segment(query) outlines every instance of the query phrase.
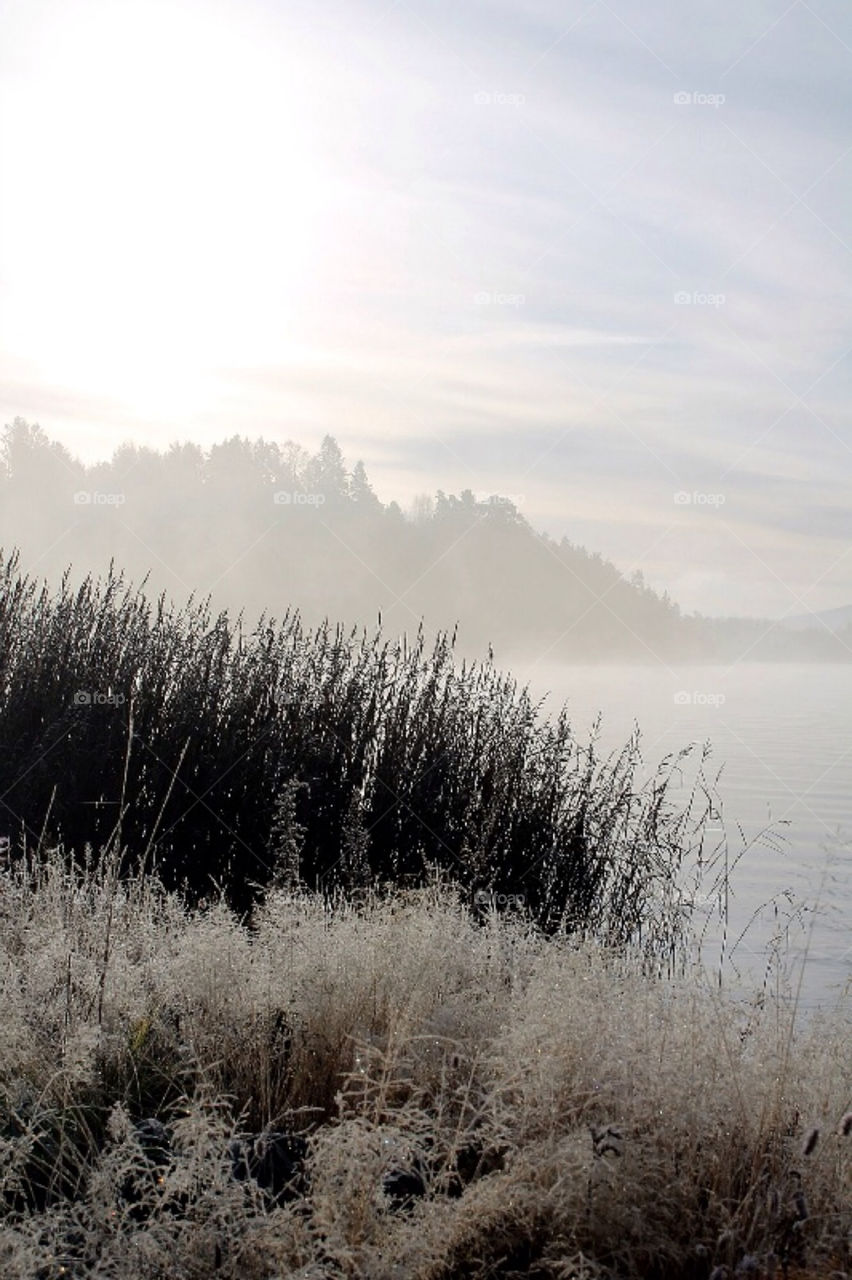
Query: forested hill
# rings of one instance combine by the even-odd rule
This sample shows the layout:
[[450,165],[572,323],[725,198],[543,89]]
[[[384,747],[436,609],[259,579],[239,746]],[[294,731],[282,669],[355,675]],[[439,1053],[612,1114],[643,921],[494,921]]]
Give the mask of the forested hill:
[[247,619],[297,608],[309,624],[325,619],[374,627],[379,617],[387,633],[415,632],[422,618],[428,630],[458,628],[458,651],[479,656],[491,645],[499,662],[514,658],[666,660],[739,656],[845,657],[852,651],[842,640],[814,633],[794,635],[749,619],[717,622],[682,616],[676,604],[645,586],[639,573],[626,580],[612,563],[571,543],[536,532],[510,502],[495,496],[483,502],[470,491],[420,500],[409,513],[377,499],[361,462],[349,468],[333,438],[328,435],[315,455],[294,444],[234,437],[205,450],[194,444],[173,444],[165,453],[126,443],[106,462],[85,466],[38,427],[18,419],[5,429],[0,447],[0,546],[20,549],[23,567],[57,582],[70,567],[72,579],[106,571],[111,560],[132,579],[176,599],[211,594],[215,606],[244,611]]

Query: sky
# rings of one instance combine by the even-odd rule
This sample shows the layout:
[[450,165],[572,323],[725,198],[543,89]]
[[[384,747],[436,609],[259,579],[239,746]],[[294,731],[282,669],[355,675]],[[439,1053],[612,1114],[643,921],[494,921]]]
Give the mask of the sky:
[[852,13],[847,0],[684,0],[362,0],[274,3],[252,0],[0,0],[0,413],[30,419],[86,460],[107,456],[127,438],[163,447],[176,438],[208,444],[233,434],[297,440],[312,448],[330,431],[351,461],[362,457],[381,497],[406,503],[435,489],[509,494],[532,525],[606,554],[627,574],[637,568],[688,610],[780,616],[852,604],[851,258],[852,252]]

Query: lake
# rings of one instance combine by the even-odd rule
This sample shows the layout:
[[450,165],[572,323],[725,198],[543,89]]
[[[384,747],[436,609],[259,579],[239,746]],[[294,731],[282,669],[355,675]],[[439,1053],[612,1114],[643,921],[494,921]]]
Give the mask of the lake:
[[[546,695],[548,712],[566,702],[581,741],[587,739],[596,716],[602,716],[598,746],[606,754],[626,743],[635,723],[640,727],[643,760],[649,774],[662,758],[691,742],[711,741],[713,774],[720,767],[721,822],[727,837],[731,860],[747,845],[746,852],[732,872],[724,982],[748,990],[762,983],[772,936],[784,928],[793,910],[791,900],[808,909],[784,931],[783,949],[791,966],[794,992],[802,972],[802,1002],[808,1008],[835,1002],[852,973],[852,664],[741,664],[733,666],[525,666],[516,662],[511,668],[536,696]],[[708,970],[719,973],[723,931],[717,919],[710,919],[702,956]]]

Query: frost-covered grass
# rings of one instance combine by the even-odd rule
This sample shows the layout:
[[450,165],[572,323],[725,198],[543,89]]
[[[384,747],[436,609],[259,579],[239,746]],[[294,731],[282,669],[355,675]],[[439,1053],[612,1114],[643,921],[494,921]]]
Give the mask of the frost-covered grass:
[[[96,1275],[125,1280],[302,1277],[429,1278],[504,1276],[706,1277],[719,1265],[759,1275],[787,1262],[848,1270],[852,1213],[852,1131],[849,1003],[798,1026],[787,1006],[736,1002],[692,970],[680,978],[651,978],[639,960],[563,936],[545,937],[518,918],[475,920],[452,892],[440,888],[333,907],[315,897],[272,892],[243,924],[222,903],[191,909],[151,879],[121,882],[110,859],[73,874],[52,854],[0,874],[0,1156],[5,1208],[0,1226],[0,1274],[10,1280]],[[307,1172],[292,1199],[274,1203],[252,1179],[234,1181],[226,1152],[233,1135],[270,1128],[308,1135]],[[147,1116],[164,1122],[169,1146],[158,1163],[147,1158],[134,1125]],[[388,1175],[409,1175],[423,1192],[400,1204]]]

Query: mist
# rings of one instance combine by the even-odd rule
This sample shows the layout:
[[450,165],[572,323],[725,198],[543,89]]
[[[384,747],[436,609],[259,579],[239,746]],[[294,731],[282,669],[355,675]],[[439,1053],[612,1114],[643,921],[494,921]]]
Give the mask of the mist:
[[44,3],[0,6],[0,166],[12,195],[0,209],[0,423],[26,418],[89,463],[106,460],[125,442],[162,451],[186,439],[207,450],[232,437],[298,442],[312,454],[330,433],[350,460],[362,458],[378,496],[407,510],[419,494],[508,494],[533,529],[598,552],[628,578],[636,572],[690,615],[780,617],[840,609],[852,603],[849,405],[849,12],[838,0],[793,5],[757,0],[723,17],[715,3],[694,0],[686,22],[661,3],[567,3],[384,6],[380,0],[327,5],[323,22],[300,0],[281,8],[262,0]]
[[284,1280],[774,1280],[848,1275],[852,1235],[849,998],[852,993],[852,242],[852,8],[839,0],[323,0],[0,0],[0,1252],[2,1280]]
[[19,419],[5,430],[0,449],[0,544],[21,554],[23,571],[45,576],[56,588],[66,573],[72,583],[117,569],[133,584],[181,605],[194,598],[243,617],[247,627],[294,612],[310,627],[325,620],[394,637],[451,633],[458,655],[533,668],[545,661],[626,661],[663,664],[700,660],[849,659],[852,635],[845,613],[830,622],[793,620],[790,627],[766,619],[717,620],[683,615],[676,601],[647,587],[639,570],[627,577],[598,553],[535,530],[506,494],[422,494],[406,510],[377,498],[362,461],[349,465],[333,437],[326,436],[314,454],[296,444],[233,437],[209,448],[175,442],[166,452],[127,443],[108,462],[85,465],[38,427]]

